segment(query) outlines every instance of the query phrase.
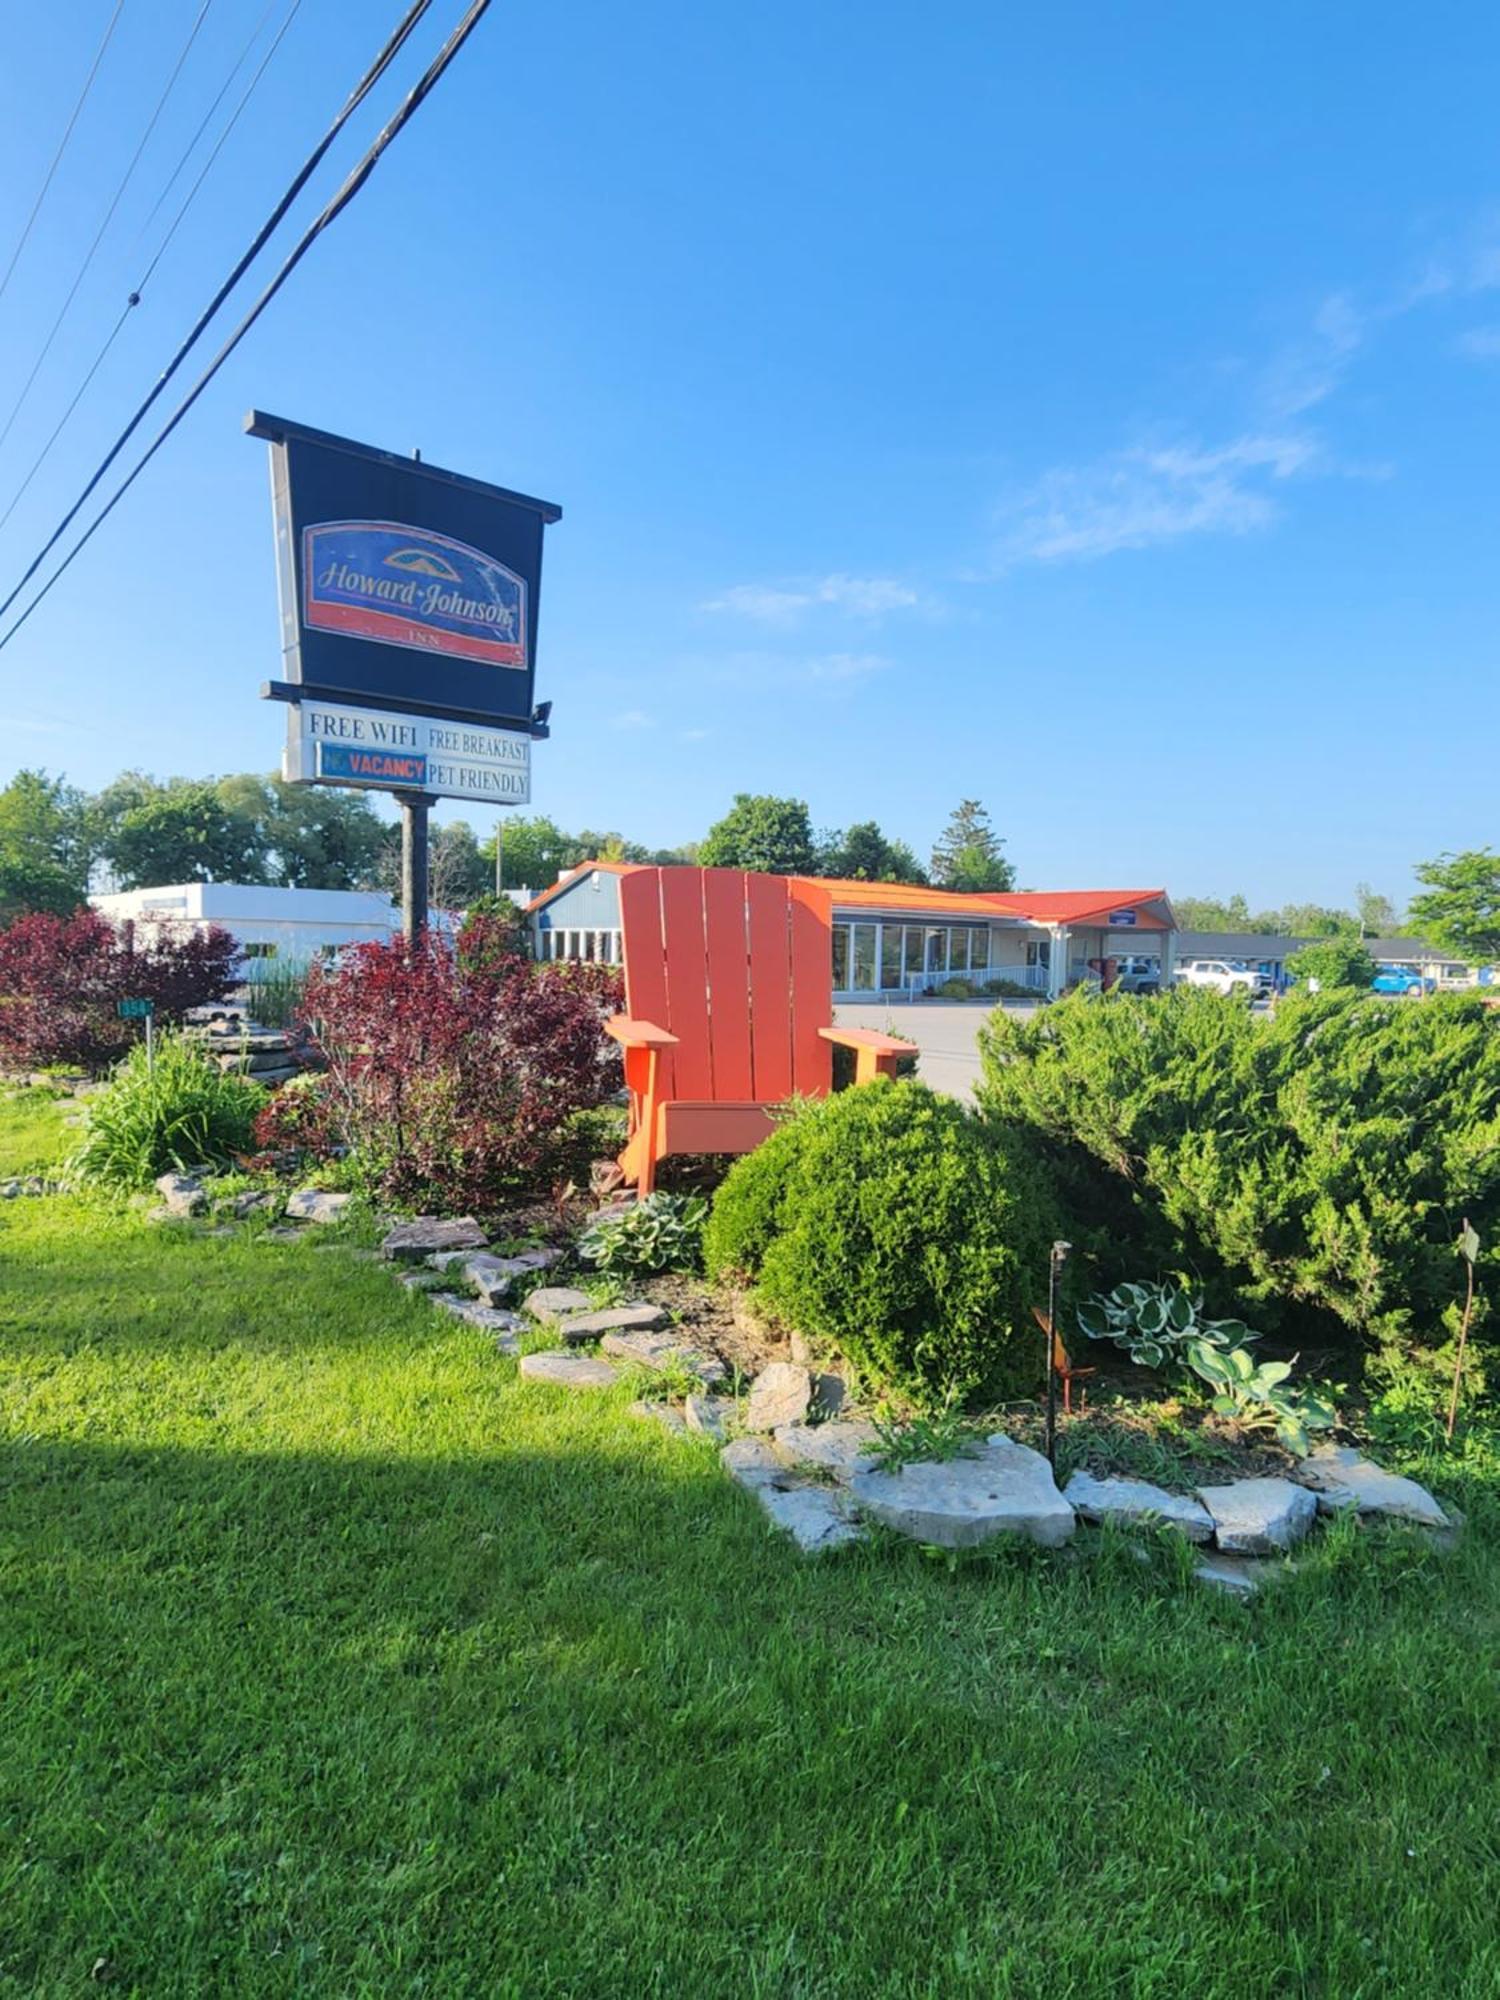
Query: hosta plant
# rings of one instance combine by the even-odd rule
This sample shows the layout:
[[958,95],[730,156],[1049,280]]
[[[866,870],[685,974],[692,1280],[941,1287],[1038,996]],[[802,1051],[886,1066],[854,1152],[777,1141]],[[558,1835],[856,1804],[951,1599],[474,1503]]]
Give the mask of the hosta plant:
[[614,1215],[596,1221],[579,1237],[579,1257],[601,1272],[641,1276],[696,1267],[700,1259],[703,1229],[709,1206],[703,1198],[656,1191]]
[[1217,1414],[1233,1418],[1245,1427],[1273,1429],[1279,1442],[1296,1455],[1305,1455],[1310,1447],[1310,1433],[1332,1427],[1336,1414],[1330,1405],[1310,1391],[1293,1392],[1284,1386],[1294,1364],[1282,1361],[1257,1362],[1241,1347],[1220,1350],[1201,1340],[1189,1344],[1186,1357],[1191,1368],[1215,1391],[1212,1406]]
[[1197,1341],[1211,1350],[1229,1350],[1257,1337],[1241,1320],[1209,1320],[1202,1315],[1202,1295],[1177,1282],[1125,1282],[1108,1293],[1096,1294],[1077,1309],[1079,1331],[1094,1340],[1111,1340],[1141,1366],[1159,1369],[1169,1361],[1186,1359],[1189,1345]]

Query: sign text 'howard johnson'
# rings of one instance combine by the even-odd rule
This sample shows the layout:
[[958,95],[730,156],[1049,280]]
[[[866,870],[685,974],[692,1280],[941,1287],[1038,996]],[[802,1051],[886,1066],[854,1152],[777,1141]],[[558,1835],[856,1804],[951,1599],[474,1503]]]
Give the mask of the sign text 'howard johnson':
[[[533,699],[543,531],[562,511],[552,503],[258,412],[246,428],[270,442],[281,611],[283,678],[269,683],[264,693],[293,705],[287,764],[303,782],[363,784],[504,803],[525,799],[511,790],[520,769],[513,755],[495,750],[499,734],[529,740],[549,733]],[[320,708],[365,717],[409,718],[416,726],[412,740],[316,732],[308,721]]]

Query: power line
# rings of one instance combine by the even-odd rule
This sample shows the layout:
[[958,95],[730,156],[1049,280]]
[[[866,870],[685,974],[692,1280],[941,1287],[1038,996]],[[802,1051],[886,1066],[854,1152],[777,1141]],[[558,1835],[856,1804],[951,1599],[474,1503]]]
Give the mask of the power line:
[[[6,525],[113,346],[132,310],[140,305],[148,283],[271,62],[299,10],[302,0],[293,0],[290,9],[172,221],[142,277],[130,294],[114,325],[57,422],[0,517],[0,530]],[[216,108],[272,10],[269,5],[215,101]],[[191,145],[169,180],[168,188],[191,151]],[[193,142],[194,147],[207,122],[206,118]]]
[[350,118],[385,73],[431,5],[431,0],[414,0],[321,139],[314,148],[246,250],[237,261],[82,490],[0,606],[0,616],[7,612],[80,512],[235,286],[257,257]]
[[0,298],[2,298],[31,233],[108,48],[123,8],[124,0],[117,0],[78,97],[20,236],[0,281]]
[[0,433],[0,447],[5,442],[87,273],[161,115],[214,0],[202,0],[201,6],[148,122],[66,296]]
[[398,110],[320,214],[310,224],[271,281],[129,473],[26,608],[0,638],[0,650],[7,646],[45,599],[185,417],[321,235],[356,198],[384,154],[440,80],[490,6],[492,0],[472,0],[466,13]]

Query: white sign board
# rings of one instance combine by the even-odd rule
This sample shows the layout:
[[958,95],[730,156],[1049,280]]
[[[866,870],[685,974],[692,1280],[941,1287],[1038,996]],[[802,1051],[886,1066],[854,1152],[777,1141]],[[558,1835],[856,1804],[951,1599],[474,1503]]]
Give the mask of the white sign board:
[[288,782],[323,783],[384,790],[408,790],[502,807],[529,804],[531,738],[482,725],[306,700],[290,708],[283,774]]

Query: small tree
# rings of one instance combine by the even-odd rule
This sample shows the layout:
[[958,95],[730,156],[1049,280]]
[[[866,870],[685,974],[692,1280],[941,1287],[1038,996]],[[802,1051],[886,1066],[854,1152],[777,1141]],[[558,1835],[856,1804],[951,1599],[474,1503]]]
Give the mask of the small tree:
[[927,877],[909,846],[901,841],[887,839],[875,821],[855,823],[846,831],[821,835],[815,859],[816,871],[829,877],[880,882],[902,882],[925,883]]
[[83,796],[40,770],[21,770],[0,793],[0,923],[35,910],[65,916],[82,905],[86,897],[89,862]]
[[965,799],[955,809],[931,856],[931,879],[941,887],[967,892],[1008,891],[1015,887],[1015,869],[1003,853],[1003,842],[994,832],[987,812],[979,801]]
[[1368,988],[1376,975],[1376,964],[1359,940],[1352,937],[1330,937],[1309,945],[1286,960],[1287,968],[1295,982],[1304,985],[1315,978],[1321,991],[1342,988]]
[[94,813],[100,829],[100,847],[126,889],[196,882],[258,883],[266,878],[265,834],[257,820],[226,804],[216,780],[171,780],[165,786],[129,773],[118,785],[131,784],[136,800],[115,816],[108,807],[109,792],[96,799]]
[[706,867],[723,867],[778,874],[806,874],[811,872],[815,858],[807,804],[800,800],[737,793],[730,811],[710,829],[699,851],[699,863]]
[[1500,961],[1500,855],[1487,848],[1451,853],[1418,865],[1415,872],[1425,891],[1411,899],[1408,919],[1417,934],[1473,965]]

